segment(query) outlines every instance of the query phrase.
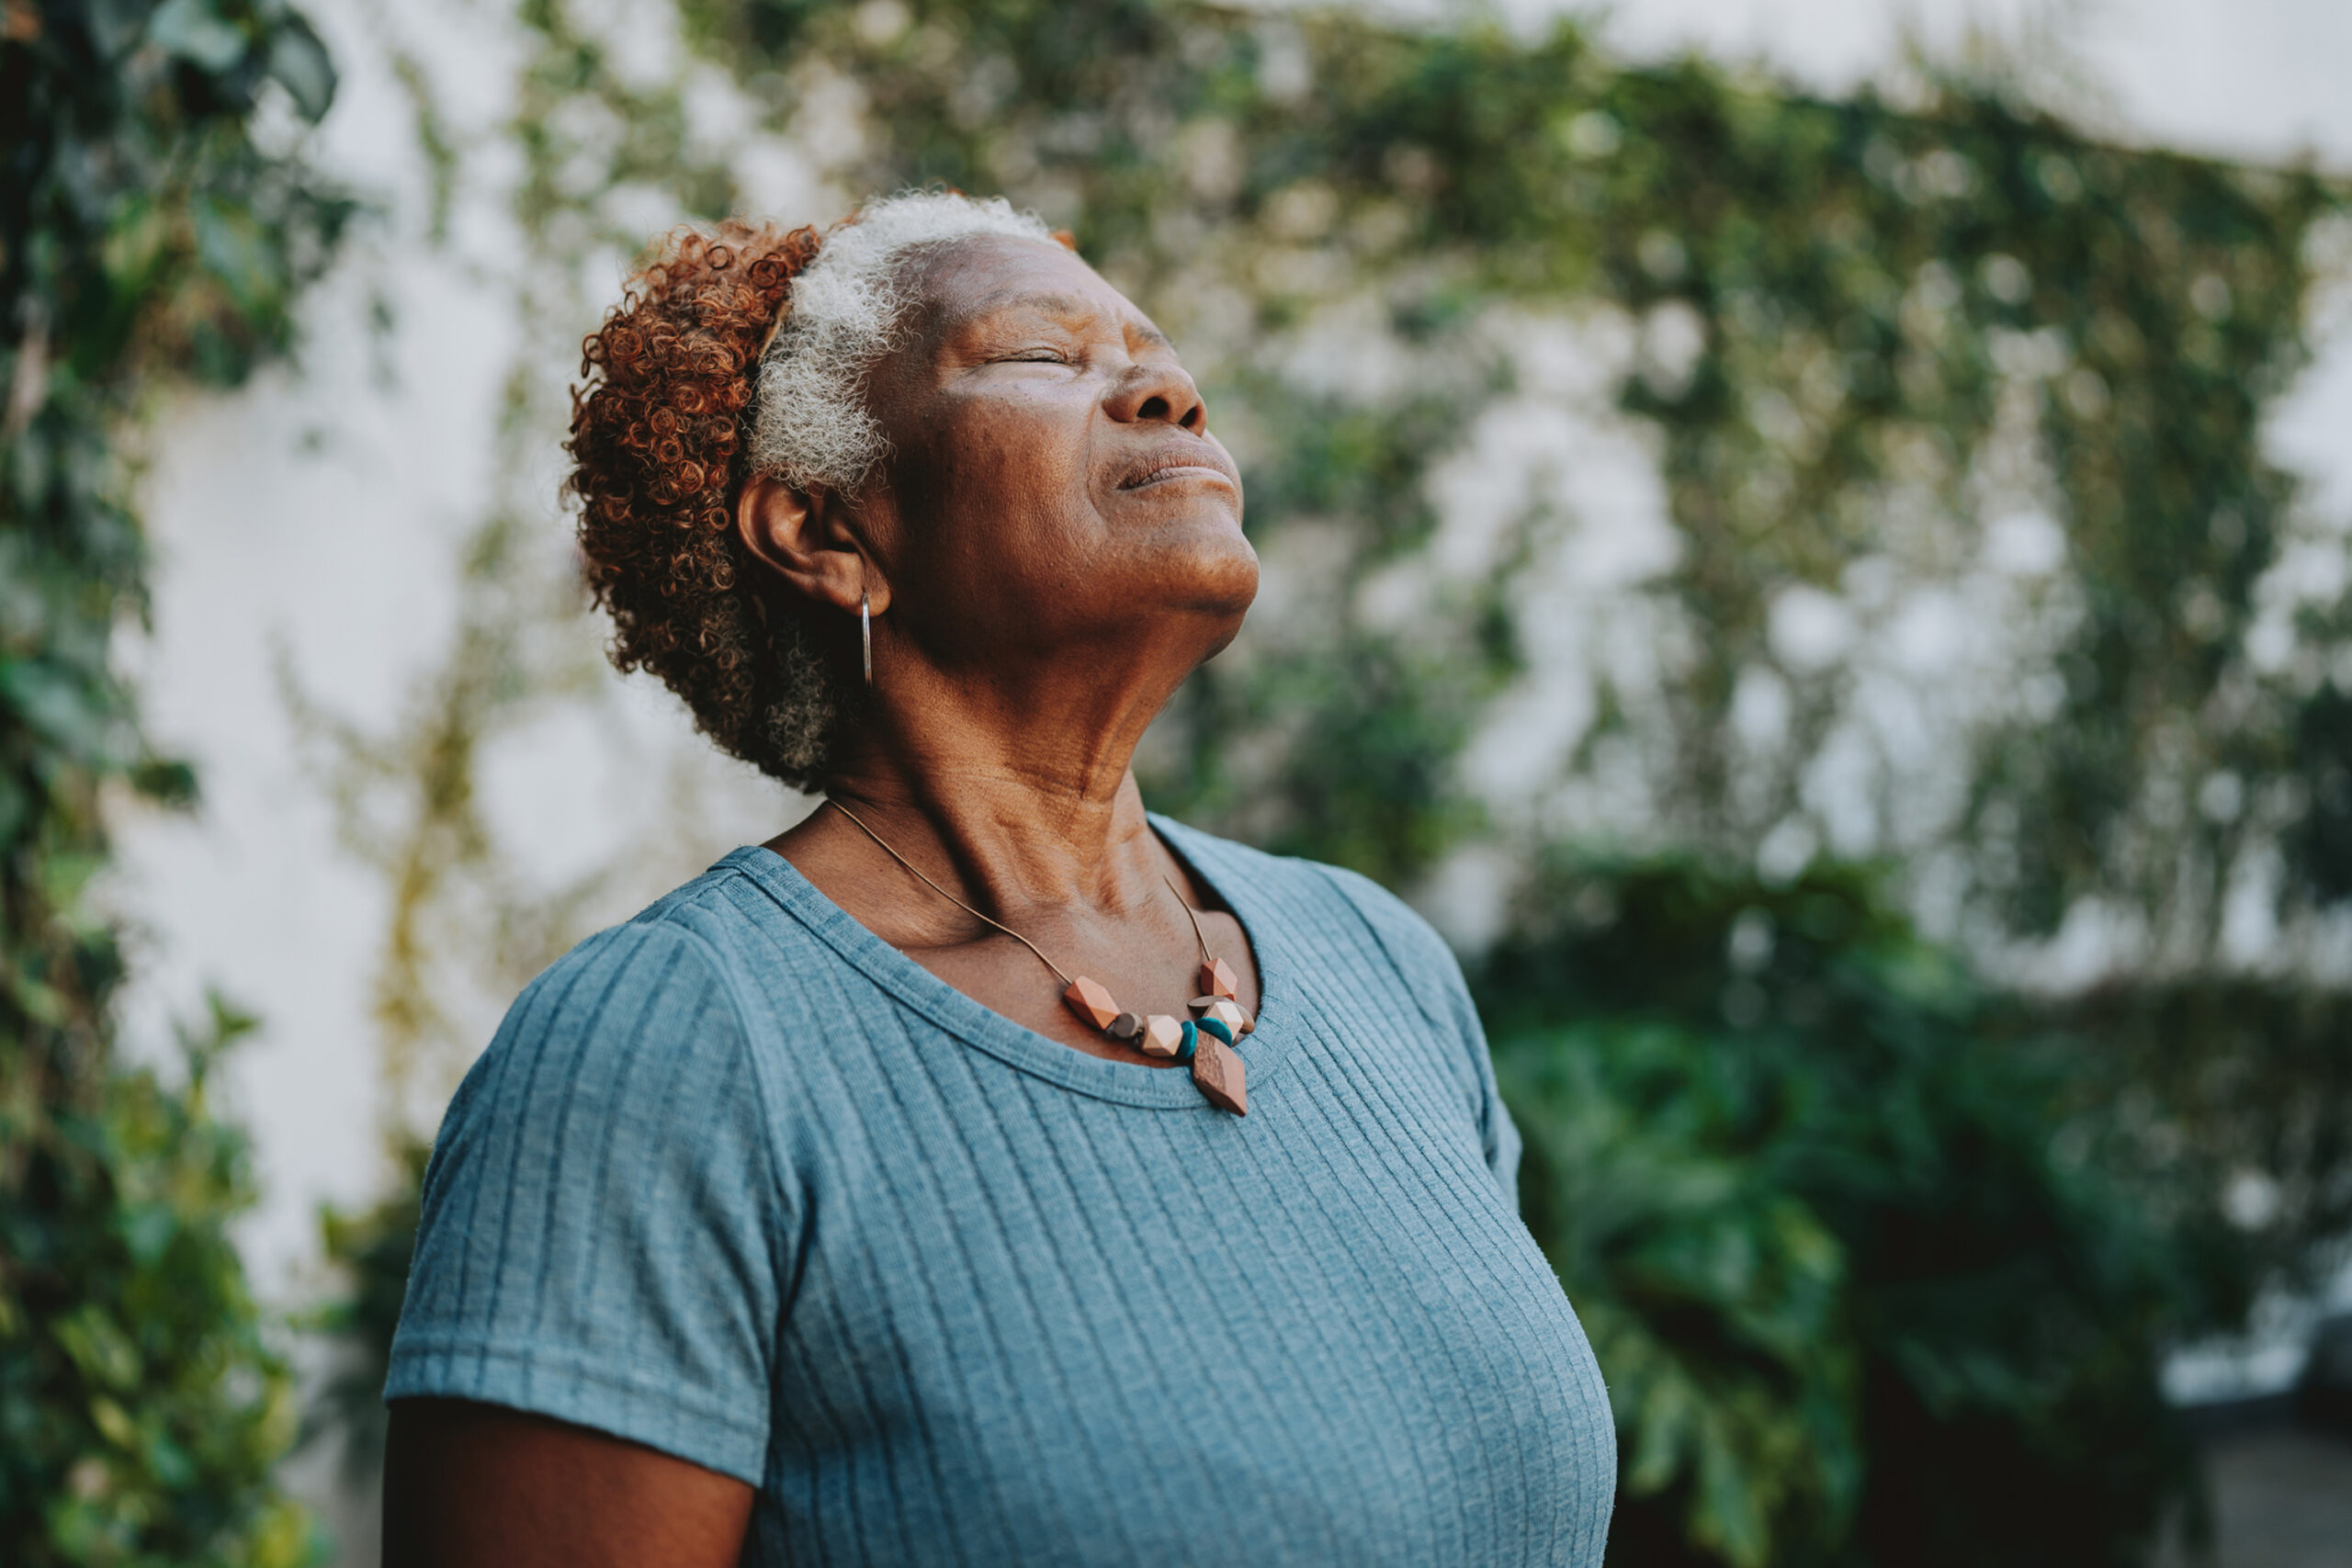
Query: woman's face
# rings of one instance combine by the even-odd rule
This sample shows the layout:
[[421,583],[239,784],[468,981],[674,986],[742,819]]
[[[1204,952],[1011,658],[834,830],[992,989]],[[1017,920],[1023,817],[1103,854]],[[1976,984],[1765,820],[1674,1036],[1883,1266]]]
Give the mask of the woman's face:
[[916,640],[940,667],[1000,666],[1010,657],[1065,660],[1095,645],[1158,646],[1189,668],[1231,641],[1257,590],[1257,558],[1241,532],[1242,495],[1236,464],[1207,426],[1206,409],[1170,344],[1140,311],[1069,251],[1041,242],[988,236],[958,243],[926,261],[910,282],[916,301],[896,350],[876,371],[869,395],[891,447],[877,490],[863,504],[890,587],[896,635]]

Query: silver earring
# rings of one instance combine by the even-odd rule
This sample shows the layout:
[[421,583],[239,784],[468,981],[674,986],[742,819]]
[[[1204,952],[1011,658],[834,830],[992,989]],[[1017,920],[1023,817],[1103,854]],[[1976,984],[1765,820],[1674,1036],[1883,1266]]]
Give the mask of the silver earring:
[[863,671],[865,682],[869,687],[873,684],[873,653],[872,649],[870,601],[865,592],[861,591],[861,633]]

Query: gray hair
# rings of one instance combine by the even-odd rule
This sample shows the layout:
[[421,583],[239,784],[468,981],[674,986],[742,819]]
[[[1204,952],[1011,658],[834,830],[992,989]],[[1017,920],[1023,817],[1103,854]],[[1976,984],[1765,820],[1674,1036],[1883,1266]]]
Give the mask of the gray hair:
[[888,441],[865,402],[865,379],[891,346],[908,299],[901,282],[909,262],[920,254],[967,237],[998,235],[1051,242],[1055,236],[1034,213],[1018,211],[1001,197],[982,200],[946,191],[910,191],[872,203],[826,238],[815,260],[794,279],[779,326],[763,353],[749,457],[752,469],[798,487],[820,485],[842,491],[856,490],[888,452]]
[[[1055,236],[1035,214],[1017,211],[1001,197],[981,200],[944,191],[912,191],[874,202],[827,235],[814,260],[794,278],[777,324],[762,350],[748,453],[750,470],[797,487],[822,485],[842,492],[856,491],[888,453],[888,443],[865,403],[866,378],[894,345],[909,299],[904,276],[920,254],[966,238],[992,234],[1052,242]],[[737,628],[760,687],[752,731],[721,743],[797,789],[820,784],[845,698],[820,651],[808,605],[762,592],[756,615],[737,610]]]

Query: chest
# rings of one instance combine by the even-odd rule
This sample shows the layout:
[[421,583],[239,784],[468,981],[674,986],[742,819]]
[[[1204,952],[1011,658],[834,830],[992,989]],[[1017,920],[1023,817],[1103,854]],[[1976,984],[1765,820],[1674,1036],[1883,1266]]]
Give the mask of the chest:
[[1612,1476],[1606,1402],[1573,1312],[1483,1160],[1478,1127],[1455,1082],[1416,1053],[1306,1030],[1242,1118],[1113,1105],[1074,1095],[978,1056],[904,1080],[891,1096],[830,1114],[772,1392],[775,1528],[811,1546],[854,1522],[892,1537],[883,1555],[933,1561],[952,1543],[977,1561],[1563,1562],[1544,1542],[1607,1500]]

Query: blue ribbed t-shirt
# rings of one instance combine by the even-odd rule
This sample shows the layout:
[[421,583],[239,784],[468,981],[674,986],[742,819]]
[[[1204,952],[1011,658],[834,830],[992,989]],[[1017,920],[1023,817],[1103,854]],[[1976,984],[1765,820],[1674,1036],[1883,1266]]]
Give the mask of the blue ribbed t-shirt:
[[589,939],[527,987],[453,1100],[437,1142],[386,1396],[447,1395],[537,1412],[639,1441],[756,1486],[746,1563],[1600,1565],[1616,1477],[1612,1421],[1592,1352],[1512,1198],[1518,1147],[1460,972],[1443,943],[1398,900],[1356,874],[1264,854],[1155,818],[1156,828],[1244,924],[1262,975],[1259,1028],[1244,1038],[1249,1115],[1212,1109],[1183,1073],[1089,1057],[990,1012],[876,938],[768,850],[741,849],[628,923]]

